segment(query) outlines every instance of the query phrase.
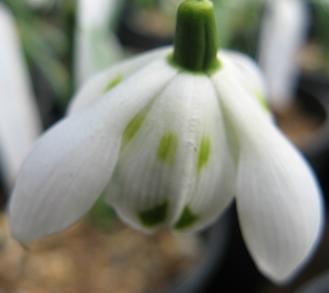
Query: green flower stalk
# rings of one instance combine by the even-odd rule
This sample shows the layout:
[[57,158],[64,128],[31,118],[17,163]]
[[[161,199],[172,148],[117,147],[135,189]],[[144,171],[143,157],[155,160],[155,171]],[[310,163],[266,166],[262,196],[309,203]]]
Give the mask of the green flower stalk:
[[219,68],[219,62],[217,58],[218,45],[214,8],[212,2],[208,0],[199,0],[201,1],[190,0],[182,3],[178,9],[177,22],[174,46],[174,53],[172,58],[172,62],[182,68],[187,70],[205,73],[210,73]]

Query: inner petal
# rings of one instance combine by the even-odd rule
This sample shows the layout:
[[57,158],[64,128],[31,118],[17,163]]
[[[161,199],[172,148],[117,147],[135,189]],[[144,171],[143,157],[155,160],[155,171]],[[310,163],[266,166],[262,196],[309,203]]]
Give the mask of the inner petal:
[[122,149],[116,170],[107,190],[109,203],[114,206],[123,220],[142,230],[153,230],[162,226],[166,226],[184,229],[188,226],[200,227],[212,221],[227,205],[233,195],[229,178],[224,173],[231,174],[232,168],[223,127],[216,95],[211,83],[207,77],[181,73],[173,79],[158,97],[149,105],[143,120],[130,140]]

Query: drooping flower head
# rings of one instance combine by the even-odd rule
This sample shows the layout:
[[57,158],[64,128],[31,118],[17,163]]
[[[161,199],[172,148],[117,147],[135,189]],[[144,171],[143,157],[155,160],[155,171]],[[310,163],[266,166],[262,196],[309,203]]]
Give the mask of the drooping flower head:
[[164,227],[179,231],[196,231],[211,224],[223,211],[235,197],[242,231],[248,248],[260,270],[274,281],[282,281],[291,276],[310,254],[318,239],[321,227],[322,213],[319,189],[314,177],[306,162],[275,126],[264,101],[264,87],[261,75],[256,67],[248,58],[236,53],[218,51],[212,2],[207,0],[185,0],[178,9],[177,28],[174,48],[156,50],[116,66],[100,74],[88,82],[77,95],[71,104],[68,116],[53,127],[42,137],[26,160],[16,184],[10,205],[10,222],[13,235],[20,241],[26,244],[45,235],[62,230],[73,223],[89,210],[101,194],[105,193],[109,204],[113,206],[124,221],[143,231],[154,231]]

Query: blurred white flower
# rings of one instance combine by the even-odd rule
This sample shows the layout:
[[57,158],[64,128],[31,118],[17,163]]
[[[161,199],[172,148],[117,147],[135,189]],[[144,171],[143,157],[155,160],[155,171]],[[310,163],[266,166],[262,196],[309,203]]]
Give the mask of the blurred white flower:
[[179,5],[183,0],[160,0],[159,2],[159,6],[162,11],[163,11],[168,15],[175,15],[176,12]]
[[26,3],[31,7],[35,9],[49,7],[54,4],[54,3],[59,0],[25,0]]
[[88,82],[74,99],[68,116],[52,128],[41,138],[23,166],[13,193],[10,205],[10,223],[13,235],[20,241],[26,244],[43,236],[62,230],[76,221],[91,208],[101,194],[105,192],[109,204],[113,206],[124,221],[143,231],[152,231],[166,227],[181,231],[196,231],[212,223],[232,201],[235,195],[242,232],[248,248],[260,270],[274,281],[280,282],[292,276],[313,250],[320,233],[322,218],[322,209],[319,189],[312,173],[304,159],[277,129],[270,118],[263,101],[264,91],[258,70],[252,62],[239,54],[220,51],[218,57],[222,65],[213,75],[199,74],[182,71],[168,63],[168,55],[171,49],[161,49],[141,56],[118,65],[100,74]]
[[77,0],[77,23],[75,41],[75,82],[77,87],[87,80],[90,76],[112,64],[122,57],[122,50],[113,32],[110,30],[111,22],[115,16],[117,11],[122,4],[122,0]]
[[22,162],[41,130],[40,123],[27,71],[22,54],[20,43],[14,20],[8,10],[0,3],[0,101],[0,158],[5,177],[6,182],[8,186],[12,185],[20,167]]
[[298,72],[298,56],[306,37],[308,21],[308,13],[306,3],[300,0],[270,0],[266,2],[266,10],[261,28],[261,33],[259,47],[259,59],[262,70],[263,69],[268,87],[270,103],[274,108],[279,109],[288,106],[294,96]]

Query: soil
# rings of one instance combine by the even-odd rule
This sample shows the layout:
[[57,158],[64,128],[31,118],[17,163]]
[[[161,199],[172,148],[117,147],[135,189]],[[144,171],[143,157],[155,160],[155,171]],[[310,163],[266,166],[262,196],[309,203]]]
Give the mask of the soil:
[[326,49],[314,41],[310,41],[306,44],[305,44],[298,57],[298,61],[300,68],[302,72],[327,74],[329,73],[328,54],[326,51]]
[[200,243],[194,236],[182,235],[174,235],[166,230],[154,235],[147,235],[137,232],[116,221],[109,233],[92,225],[87,220],[83,220],[72,228],[63,233],[35,243],[26,250],[9,235],[6,216],[2,215],[0,219],[0,292],[29,293],[46,293],[50,292],[71,293],[79,292],[106,293],[137,293],[160,292],[174,280],[180,277],[199,261],[200,251]]

